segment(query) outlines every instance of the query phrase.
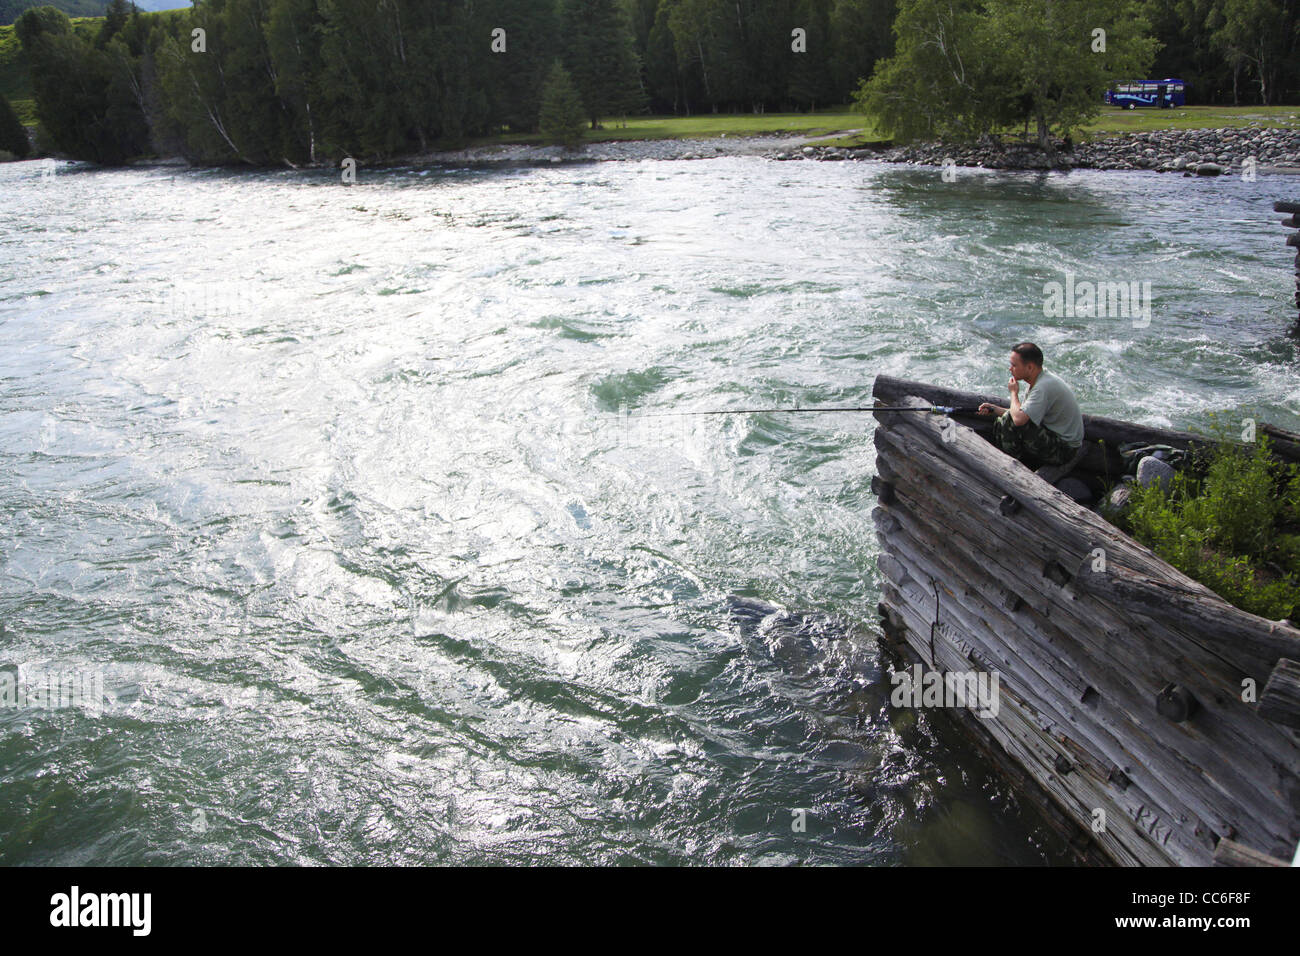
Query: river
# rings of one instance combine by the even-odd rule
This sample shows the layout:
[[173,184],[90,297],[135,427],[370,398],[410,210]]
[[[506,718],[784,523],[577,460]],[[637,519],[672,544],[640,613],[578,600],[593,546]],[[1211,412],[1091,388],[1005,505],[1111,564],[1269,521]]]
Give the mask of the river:
[[[1090,412],[1179,427],[1253,415],[1293,429],[1300,425],[1291,259],[1271,201],[1296,196],[1293,179],[1191,179],[1138,172],[1006,173],[893,166],[729,158],[524,167],[361,170],[354,186],[322,173],[130,169],[0,164],[0,663],[16,686],[73,673],[95,689],[73,706],[0,707],[0,864],[1060,864],[1067,848],[930,713],[891,710],[877,650],[872,418],[861,413],[674,417],[665,413],[732,407],[867,403],[878,372],[1001,394],[1009,345],[1033,338]],[[1151,294],[1147,315],[1045,317],[1046,286],[1068,280],[1137,283]]]

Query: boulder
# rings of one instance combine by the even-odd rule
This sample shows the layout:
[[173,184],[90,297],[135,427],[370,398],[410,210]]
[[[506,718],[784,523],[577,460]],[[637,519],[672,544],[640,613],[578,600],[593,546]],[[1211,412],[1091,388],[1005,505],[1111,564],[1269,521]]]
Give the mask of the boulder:
[[1142,458],[1137,469],[1137,483],[1143,486],[1149,486],[1153,484],[1159,484],[1162,488],[1167,489],[1175,473],[1174,468],[1167,463],[1149,455]]

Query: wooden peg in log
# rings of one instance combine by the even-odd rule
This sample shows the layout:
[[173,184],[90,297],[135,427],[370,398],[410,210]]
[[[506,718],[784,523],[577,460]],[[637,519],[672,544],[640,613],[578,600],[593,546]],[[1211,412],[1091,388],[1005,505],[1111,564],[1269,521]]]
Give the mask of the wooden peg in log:
[[1194,714],[1197,708],[1197,702],[1188,690],[1180,685],[1169,683],[1158,694],[1156,700],[1157,711],[1163,716],[1177,723],[1185,722]]

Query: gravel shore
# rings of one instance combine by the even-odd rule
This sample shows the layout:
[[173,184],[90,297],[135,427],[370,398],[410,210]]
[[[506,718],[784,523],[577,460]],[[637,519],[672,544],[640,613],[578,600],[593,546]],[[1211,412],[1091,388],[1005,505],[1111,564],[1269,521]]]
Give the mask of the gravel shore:
[[1244,164],[1253,158],[1256,171],[1300,172],[1300,129],[1251,127],[1197,130],[1171,130],[1125,134],[1074,145],[1058,143],[1056,155],[1051,158],[1035,145],[1002,146],[989,140],[973,145],[924,144],[887,150],[879,157],[885,161],[941,165],[950,158],[956,165],[1006,169],[1146,169],[1187,174],[1212,175],[1243,171]]
[[707,159],[722,156],[753,155],[770,156],[799,149],[809,142],[808,137],[782,135],[740,136],[724,137],[701,139],[628,140],[586,143],[576,150],[566,150],[562,147],[514,144],[474,147],[460,150],[434,152],[411,158],[403,162],[460,165],[503,164],[539,164],[573,162]]
[[[1066,170],[1078,168],[1109,170],[1148,170],[1205,175],[1241,173],[1252,158],[1257,172],[1300,173],[1300,128],[1264,128],[1257,125],[1239,128],[1158,131],[1123,134],[1080,144],[1059,143],[1050,157],[1034,144],[1001,143],[989,138],[974,144],[923,143],[891,148],[870,147],[848,148],[823,145],[818,139],[800,135],[758,135],[692,139],[635,140],[586,143],[574,151],[557,146],[514,144],[483,146],[400,157],[382,166],[543,166],[551,164],[657,160],[699,160],[730,156],[759,156],[776,161],[863,161],[941,166],[950,161],[958,166],[1021,170]],[[137,160],[135,166],[189,165],[181,158]]]
[[1254,127],[1126,133],[1081,144],[1058,143],[1055,154],[1050,157],[1034,144],[1001,144],[989,138],[975,144],[928,143],[887,149],[852,149],[824,146],[803,136],[738,136],[691,140],[638,140],[589,143],[572,152],[557,146],[499,145],[430,153],[404,160],[402,164],[489,165],[539,165],[578,162],[662,160],[699,160],[724,156],[755,155],[778,161],[882,161],[891,163],[941,165],[950,160],[957,165],[1001,169],[1145,169],[1207,176],[1240,171],[1252,156],[1258,172],[1300,172],[1300,129]]

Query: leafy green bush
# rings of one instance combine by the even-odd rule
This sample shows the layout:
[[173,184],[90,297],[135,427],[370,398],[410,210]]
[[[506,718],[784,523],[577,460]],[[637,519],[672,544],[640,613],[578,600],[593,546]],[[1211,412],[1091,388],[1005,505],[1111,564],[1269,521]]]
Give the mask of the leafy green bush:
[[1300,468],[1282,465],[1272,457],[1270,442],[1266,437],[1249,449],[1224,443],[1213,453],[1203,474],[1180,470],[1164,489],[1158,484],[1133,488],[1130,506],[1123,519],[1130,533],[1179,570],[1202,583],[1239,608],[1273,620],[1293,615],[1300,604],[1300,491]]

